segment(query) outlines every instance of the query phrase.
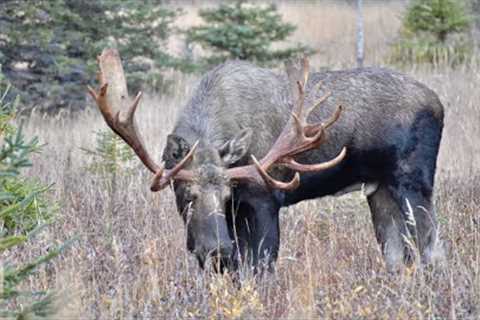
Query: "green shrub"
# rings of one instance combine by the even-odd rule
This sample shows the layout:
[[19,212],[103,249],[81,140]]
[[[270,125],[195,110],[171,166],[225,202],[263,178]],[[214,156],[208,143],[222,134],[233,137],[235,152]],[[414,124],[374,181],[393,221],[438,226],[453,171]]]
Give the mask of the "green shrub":
[[418,34],[418,33],[423,32],[433,35],[437,42],[445,42],[449,34],[457,33],[465,31],[470,27],[470,19],[467,15],[465,9],[465,4],[457,0],[415,0],[408,9],[404,21],[404,28]]
[[217,8],[200,10],[199,15],[205,21],[204,25],[193,27],[187,31],[187,41],[191,43],[198,43],[213,54],[203,60],[208,65],[216,64],[229,59],[251,60],[264,65],[270,65],[279,60],[283,60],[302,53],[313,53],[307,46],[298,45],[284,49],[272,49],[272,45],[285,40],[295,31],[296,27],[289,23],[282,22],[281,16],[274,5],[253,5],[239,1],[231,4],[222,4]]
[[91,172],[106,177],[110,177],[113,175],[119,174],[128,170],[128,166],[135,158],[134,152],[132,150],[121,138],[110,129],[100,130],[96,132],[96,145],[95,150],[84,148],[82,150],[93,157],[93,162],[86,168]]
[[49,222],[53,217],[52,205],[45,199],[43,193],[49,188],[29,179],[20,177],[16,179],[5,179],[2,181],[0,199],[0,217],[3,221],[3,227],[7,234],[16,234],[20,233],[25,234],[33,230],[40,225]]
[[[15,104],[4,103],[3,98],[0,101],[0,130],[3,140],[0,149],[0,218],[2,223],[1,227],[5,234],[21,233],[25,234],[31,231],[38,226],[48,221],[52,216],[51,208],[47,201],[41,195],[47,188],[34,180],[19,176],[21,169],[31,166],[29,156],[39,148],[38,139],[34,138],[28,141],[24,137],[21,128],[17,129],[10,124],[15,108]],[[2,97],[6,97],[7,89]]]
[[[22,282],[35,272],[38,266],[49,261],[62,252],[68,243],[50,248],[47,254],[40,256],[32,261],[16,266],[9,258],[8,252],[22,245],[28,245],[28,241],[34,241],[35,236],[50,222],[56,208],[45,199],[45,192],[48,188],[28,178],[21,176],[21,169],[31,166],[30,155],[38,150],[38,140],[34,138],[27,141],[21,129],[16,129],[10,122],[15,110],[15,105],[4,102],[8,89],[1,95],[0,106],[0,137],[1,141],[0,154],[0,254],[3,258],[0,262],[0,318],[16,319],[49,318],[55,313],[54,306],[54,294],[43,291],[30,292],[20,291],[18,288]],[[0,76],[0,89],[5,86]]]
[[87,166],[87,170],[98,176],[104,184],[108,194],[108,201],[106,221],[107,227],[105,236],[109,241],[113,240],[112,235],[112,231],[117,221],[117,214],[118,180],[132,173],[134,168],[138,163],[132,150],[119,136],[109,129],[96,131],[96,145],[94,150],[82,148],[84,152],[91,156],[93,161]]
[[410,63],[423,63],[455,65],[467,61],[472,55],[472,47],[471,40],[466,32],[470,29],[471,19],[466,12],[465,5],[462,1],[450,0],[414,0],[408,8],[403,20],[403,24],[399,40],[393,46],[392,54],[390,58],[392,62],[405,64]]

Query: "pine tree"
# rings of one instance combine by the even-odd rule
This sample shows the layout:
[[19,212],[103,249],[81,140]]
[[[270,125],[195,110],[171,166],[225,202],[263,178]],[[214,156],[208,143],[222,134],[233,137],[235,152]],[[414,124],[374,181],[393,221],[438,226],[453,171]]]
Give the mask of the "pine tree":
[[87,168],[87,170],[95,174],[100,178],[102,178],[109,196],[107,230],[107,236],[110,236],[117,219],[117,213],[116,211],[118,194],[117,185],[119,179],[133,172],[133,165],[137,164],[136,159],[132,150],[119,136],[109,129],[96,131],[96,146],[94,151],[87,148],[81,148],[85,153],[91,156],[93,160]]
[[193,27],[187,31],[187,42],[196,43],[213,53],[204,60],[209,65],[216,64],[229,59],[251,60],[264,65],[271,65],[277,62],[302,53],[313,53],[307,46],[298,45],[284,49],[272,49],[273,44],[284,41],[295,31],[296,27],[292,24],[283,22],[281,16],[274,5],[254,5],[241,1],[229,4],[221,4],[216,8],[200,10],[199,15],[205,21],[204,25]]
[[0,137],[1,141],[0,154],[0,254],[7,259],[0,260],[0,318],[7,318],[24,319],[33,317],[40,318],[50,318],[55,312],[54,303],[55,297],[53,293],[44,291],[32,293],[19,290],[19,285],[35,272],[38,267],[59,255],[68,243],[50,249],[46,255],[39,256],[34,260],[25,264],[17,265],[10,261],[8,253],[18,247],[27,245],[31,241],[35,241],[35,236],[52,220],[54,208],[45,197],[47,187],[21,175],[22,169],[31,166],[30,155],[39,149],[38,139],[34,138],[28,140],[24,135],[21,128],[15,128],[10,122],[14,115],[15,105],[4,101],[9,89],[4,87],[5,80],[0,76],[0,87],[2,94],[0,98]]
[[471,25],[471,18],[467,13],[465,3],[461,0],[414,0],[409,6],[404,17],[400,40],[394,44],[392,58],[393,62],[410,63],[426,63],[438,64],[443,63],[454,65],[466,60],[471,56],[472,50],[471,42],[466,33],[469,29]]
[[404,28],[409,31],[416,34],[427,33],[433,36],[438,42],[445,43],[448,35],[465,31],[470,27],[470,19],[466,13],[465,4],[457,0],[415,0],[409,7],[406,15],[404,19]]
[[180,12],[165,8],[161,0],[141,1],[97,0],[10,0],[0,2],[0,62],[3,66],[2,71],[17,90],[14,94],[20,94],[24,105],[35,106],[54,111],[60,106],[72,109],[83,108],[85,104],[85,86],[94,80],[96,57],[104,47],[117,47],[126,61],[124,66],[130,86],[136,91],[141,83],[155,89],[161,87],[164,81],[161,75],[162,68],[175,68],[183,66],[182,61],[166,53],[166,41],[174,31],[173,23]]

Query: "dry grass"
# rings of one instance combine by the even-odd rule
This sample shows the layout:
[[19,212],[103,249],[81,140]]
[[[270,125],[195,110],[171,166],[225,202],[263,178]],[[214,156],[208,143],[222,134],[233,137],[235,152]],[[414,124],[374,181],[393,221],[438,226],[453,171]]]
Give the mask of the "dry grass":
[[[294,41],[304,42],[319,52],[311,58],[315,65],[331,67],[348,67],[354,65],[355,61],[356,31],[356,17],[355,6],[347,6],[337,1],[325,2],[322,7],[313,1],[309,2],[298,1],[293,4],[289,2],[281,3],[278,9],[284,12],[283,16],[285,20],[299,26],[293,36]],[[393,41],[400,24],[400,17],[403,7],[400,3],[393,3],[386,5],[379,1],[364,1],[365,55],[367,64],[381,64],[388,50],[387,44]]]
[[[366,202],[361,193],[309,202],[281,211],[282,244],[276,273],[258,281],[246,276],[240,289],[225,276],[214,276],[200,271],[194,258],[186,252],[184,228],[175,208],[171,191],[153,194],[148,191],[149,174],[139,169],[138,174],[118,177],[118,200],[113,211],[108,205],[110,196],[102,179],[86,171],[85,167],[91,159],[80,151],[79,147],[91,147],[94,142],[94,129],[106,128],[97,113],[87,113],[73,120],[31,117],[27,130],[48,144],[29,173],[55,185],[52,197],[60,203],[59,220],[35,245],[17,253],[19,261],[45,251],[52,241],[62,241],[75,235],[81,237],[75,246],[40,272],[28,285],[37,289],[55,287],[68,293],[61,303],[68,306],[58,318],[105,319],[161,318],[202,319],[264,318],[301,319],[319,318],[324,319],[478,319],[480,315],[480,234],[479,230],[480,188],[476,180],[480,175],[479,128],[480,110],[477,103],[480,99],[480,68],[423,70],[413,68],[406,71],[433,88],[440,96],[446,108],[446,120],[436,184],[436,201],[447,258],[443,266],[435,270],[411,269],[398,276],[387,275],[375,238]],[[281,3],[280,7],[286,18],[301,25],[296,38],[323,49],[313,64],[352,65],[353,49],[352,22],[353,9],[335,4],[312,4],[292,5]],[[147,97],[139,111],[140,124],[150,150],[159,158],[166,133],[171,129],[176,111],[194,88],[194,79],[183,79],[177,83],[175,94],[169,97]],[[394,38],[398,23],[395,19],[400,5],[367,5],[367,55],[369,63],[381,63],[381,56],[387,49],[388,39]]]

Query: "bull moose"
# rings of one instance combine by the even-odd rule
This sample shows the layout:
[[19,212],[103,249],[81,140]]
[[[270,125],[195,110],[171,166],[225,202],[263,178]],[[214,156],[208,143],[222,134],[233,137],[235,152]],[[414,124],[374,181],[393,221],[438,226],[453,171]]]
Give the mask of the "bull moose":
[[380,68],[365,68],[309,74],[308,60],[286,63],[286,75],[242,61],[230,61],[216,67],[204,75],[189,101],[180,111],[163,153],[163,165],[158,165],[148,153],[135,124],[134,114],[141,97],[141,92],[133,100],[129,98],[120,58],[115,50],[107,49],[98,57],[100,90],[89,89],[108,125],[132,148],[143,163],[154,174],[151,190],[156,192],[172,184],[175,193],[177,209],[186,225],[188,249],[196,255],[202,268],[206,261],[218,261],[220,268],[238,266],[238,260],[255,267],[265,262],[269,265],[276,260],[279,248],[279,209],[305,200],[356,190],[364,183],[376,235],[389,270],[394,270],[413,260],[412,248],[404,240],[413,236],[423,263],[431,262],[438,239],[437,221],[432,202],[435,169],[443,125],[443,107],[437,95],[424,85],[400,73]]

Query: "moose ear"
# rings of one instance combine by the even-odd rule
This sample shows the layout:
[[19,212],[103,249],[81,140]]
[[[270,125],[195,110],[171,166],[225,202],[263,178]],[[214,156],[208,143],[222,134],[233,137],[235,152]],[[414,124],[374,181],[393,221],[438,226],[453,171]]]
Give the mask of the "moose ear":
[[242,130],[233,138],[225,143],[220,149],[220,154],[225,164],[230,165],[235,163],[244,157],[250,147],[252,134],[252,130],[248,128]]
[[185,139],[179,136],[173,134],[167,135],[167,141],[166,146],[163,153],[162,159],[165,163],[165,168],[169,169],[173,168],[177,163],[187,155],[191,147]]

